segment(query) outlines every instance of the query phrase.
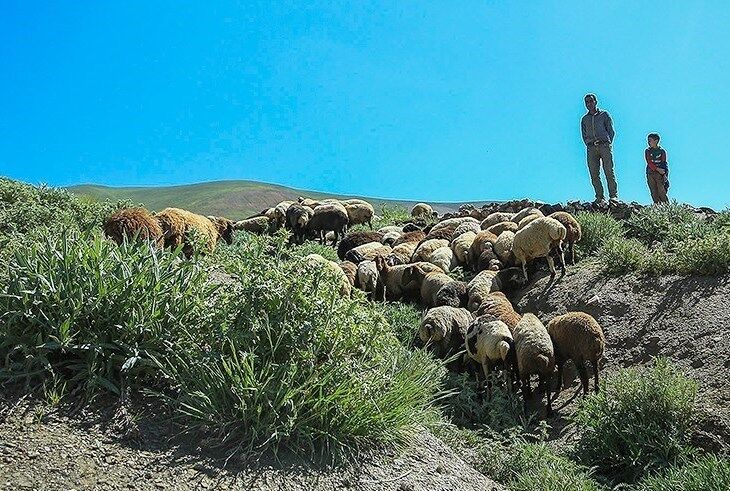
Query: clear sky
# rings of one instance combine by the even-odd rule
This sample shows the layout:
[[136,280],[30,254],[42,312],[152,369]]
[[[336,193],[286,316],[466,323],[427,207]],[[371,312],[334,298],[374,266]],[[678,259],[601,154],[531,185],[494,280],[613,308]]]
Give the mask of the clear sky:
[[648,202],[643,156],[648,131],[659,131],[672,169],[670,197],[720,208],[730,205],[730,96],[730,3],[724,2],[453,2],[185,2],[179,1],[41,2],[0,0],[0,175],[49,184],[163,185],[226,179],[253,179],[315,190],[393,198],[462,201],[531,197],[544,200],[593,199],[579,128],[585,92],[596,92],[600,107],[611,112],[617,132],[614,151],[620,198]]

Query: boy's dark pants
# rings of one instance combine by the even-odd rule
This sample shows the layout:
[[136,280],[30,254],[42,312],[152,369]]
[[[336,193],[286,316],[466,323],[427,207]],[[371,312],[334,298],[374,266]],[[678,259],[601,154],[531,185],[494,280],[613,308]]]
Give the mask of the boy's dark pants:
[[610,144],[606,143],[598,145],[591,145],[587,147],[587,161],[591,179],[595,192],[596,199],[600,200],[604,199],[604,191],[600,176],[600,168],[602,163],[608,186],[609,198],[617,198],[617,185],[614,173],[614,166],[612,154],[612,149]]
[[667,192],[665,186],[665,176],[657,171],[647,170],[647,181],[653,202],[656,203],[668,202]]

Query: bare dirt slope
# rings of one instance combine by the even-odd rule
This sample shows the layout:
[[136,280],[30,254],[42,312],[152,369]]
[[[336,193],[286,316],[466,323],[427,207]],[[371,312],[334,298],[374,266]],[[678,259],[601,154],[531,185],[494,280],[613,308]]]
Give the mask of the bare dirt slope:
[[0,490],[104,490],[127,489],[152,490],[168,489],[181,490],[232,489],[251,490],[329,490],[408,491],[412,490],[499,491],[504,489],[466,464],[446,444],[425,431],[415,444],[403,452],[372,452],[358,460],[358,464],[335,468],[318,466],[299,461],[276,463],[273,459],[244,463],[213,458],[206,452],[192,447],[201,442],[191,442],[175,445],[168,444],[169,431],[165,428],[145,427],[135,438],[120,438],[115,430],[98,425],[106,418],[90,415],[70,417],[51,415],[39,419],[32,404],[11,411],[13,405],[7,402],[0,409],[7,416],[0,420]]
[[619,277],[606,277],[596,265],[584,264],[568,269],[567,275],[552,282],[545,275],[513,298],[519,312],[535,312],[545,323],[556,315],[575,310],[587,312],[595,317],[603,327],[607,340],[605,367],[607,371],[646,363],[656,356],[668,357],[699,382],[702,419],[696,443],[717,450],[730,447],[730,277],[685,277],[677,276],[647,277],[633,274]]

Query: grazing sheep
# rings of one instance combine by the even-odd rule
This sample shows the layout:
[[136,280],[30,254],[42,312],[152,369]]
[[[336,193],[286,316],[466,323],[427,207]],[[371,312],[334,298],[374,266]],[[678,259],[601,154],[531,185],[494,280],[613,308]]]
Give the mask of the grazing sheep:
[[307,231],[307,225],[314,213],[311,208],[294,203],[287,208],[285,220],[286,227],[292,230],[294,243],[301,244],[304,242]]
[[104,234],[116,242],[121,245],[125,240],[129,240],[136,236],[137,240],[148,241],[159,247],[164,246],[163,231],[157,219],[147,210],[141,207],[135,207],[121,209],[117,211],[105,220],[103,227]]
[[411,283],[420,285],[421,304],[427,308],[433,307],[435,304],[436,295],[443,286],[451,282],[456,281],[442,271],[433,271],[429,272],[425,271],[420,267],[416,265],[410,265],[403,274],[403,282],[407,284]]
[[548,323],[547,330],[554,346],[555,358],[558,370],[558,382],[555,394],[556,399],[562,389],[564,364],[569,359],[573,361],[579,374],[584,395],[588,395],[589,383],[585,362],[590,361],[594,374],[594,391],[599,393],[599,361],[603,355],[605,347],[605,336],[599,324],[591,315],[581,312],[569,312],[562,315],[557,316]]
[[439,267],[445,272],[449,272],[458,266],[458,262],[451,248],[446,246],[437,249],[429,255],[427,261]]
[[412,257],[411,262],[423,261],[427,261],[430,255],[437,249],[441,247],[448,247],[449,243],[448,239],[426,239],[418,245]]
[[469,266],[469,252],[477,234],[470,231],[462,234],[452,241],[451,248],[459,264]]
[[382,256],[384,257],[390,254],[392,250],[389,246],[381,244],[380,242],[371,242],[366,244],[363,244],[352,249],[345,254],[345,259],[357,264],[363,261],[368,260],[372,261],[378,256]]
[[313,209],[320,205],[321,203],[322,202],[318,201],[308,198],[303,197],[299,197],[297,201],[301,205]]
[[484,299],[486,299],[489,293],[501,290],[501,284],[498,272],[489,270],[484,270],[476,275],[467,285],[467,291],[469,298],[467,306],[469,311],[474,312],[478,309]]
[[511,221],[514,216],[514,213],[502,212],[496,212],[489,215],[481,222],[480,226],[482,230],[485,230],[492,226],[502,222]]
[[419,230],[417,231],[405,232],[395,241],[393,245],[394,247],[404,243],[415,243],[416,245],[421,242],[425,239],[425,233]]
[[357,202],[359,203],[346,204],[345,207],[349,220],[349,224],[352,226],[367,223],[372,231],[372,220],[375,212],[373,206],[366,202]]
[[338,264],[342,270],[345,274],[349,281],[351,286],[355,286],[355,281],[356,281],[358,265],[355,264],[349,261],[343,261]]
[[478,260],[476,271],[479,272],[486,270],[498,271],[504,267],[504,264],[499,260],[494,252],[493,248],[491,246],[483,251]]
[[476,269],[479,258],[485,250],[493,250],[493,245],[496,241],[498,237],[492,233],[482,229],[475,237],[470,249],[468,265],[469,263],[473,269]]
[[475,235],[481,231],[478,221],[466,221],[458,225],[452,234],[451,238],[452,242],[454,240],[463,234],[471,232]]
[[534,207],[529,207],[521,210],[512,217],[512,221],[519,224],[520,221],[527,216],[534,214],[541,217],[545,215],[538,209]]
[[382,242],[384,234],[379,231],[376,232],[372,231],[359,231],[348,233],[340,242],[338,245],[337,252],[339,258],[344,259],[347,252],[355,247],[372,242]]
[[423,240],[438,239],[444,239],[450,242],[453,234],[455,230],[458,226],[458,224],[452,223],[450,225],[436,229],[437,230],[430,229]]
[[371,260],[366,260],[359,263],[357,267],[356,286],[365,292],[374,295],[378,285],[378,271],[375,262]]
[[219,217],[213,216],[211,217],[206,217],[212,222],[218,233],[219,238],[221,238],[229,245],[233,243],[234,222],[224,217]]
[[[491,400],[491,381],[489,376],[491,371],[496,365],[501,364],[507,374],[511,372],[516,377],[518,372],[516,348],[512,334],[506,324],[500,320],[490,315],[483,315],[475,318],[468,328],[465,338],[466,353],[469,357],[481,365],[487,385],[487,400]],[[513,381],[513,376],[507,378]]]
[[[467,329],[472,321],[472,315],[465,309],[446,306],[441,306],[430,309],[423,317],[419,329],[419,339],[437,357],[441,359],[447,359],[464,349],[464,341]],[[458,357],[447,365],[447,369],[454,371],[461,371],[463,357]]]
[[505,323],[511,332],[513,332],[517,324],[522,318],[514,309],[508,298],[501,292],[497,291],[488,294],[482,301],[475,314],[476,316],[489,315],[494,317]]
[[375,260],[381,286],[382,298],[393,301],[399,299],[405,294],[420,291],[420,284],[413,281],[410,273],[406,278],[407,282],[404,281],[404,274],[409,267],[417,266],[425,272],[440,271],[438,267],[426,262],[422,262],[392,266],[388,264],[382,256],[378,256]]
[[381,241],[382,243],[392,247],[393,245],[396,241],[402,234],[403,233],[392,231],[394,232],[388,232],[384,234],[383,233],[383,237]]
[[417,242],[406,242],[397,245],[392,249],[391,253],[387,258],[388,262],[392,265],[399,264],[405,264],[410,262],[412,256],[415,251],[417,246]]
[[434,306],[449,306],[466,308],[468,303],[467,283],[454,280],[442,286],[436,294],[434,298]]
[[544,215],[533,214],[535,213],[528,215],[521,219],[519,223],[517,228],[518,230],[523,228],[528,224],[535,220],[536,219]]
[[514,334],[519,373],[522,383],[522,390],[526,406],[531,395],[530,376],[536,374],[539,378],[539,385],[545,387],[547,398],[547,414],[551,415],[552,411],[550,389],[552,375],[555,368],[555,360],[553,344],[547,330],[537,317],[530,313],[526,313],[515,327]]
[[286,213],[288,209],[295,202],[291,201],[282,201],[274,207],[274,217],[279,227],[283,227],[286,223]]
[[474,223],[478,225],[479,223],[477,220],[471,217],[456,217],[447,219],[435,224],[430,230],[429,234],[435,233],[441,230],[446,229],[451,229],[451,234],[461,225],[465,223]]
[[242,230],[250,233],[259,234],[268,234],[274,232],[276,229],[276,222],[264,215],[260,215],[235,222],[233,225],[234,230]]
[[364,200],[356,198],[352,198],[350,199],[340,200],[341,203],[345,206],[357,204],[362,204],[369,205],[370,203]]
[[419,217],[430,218],[434,216],[434,212],[433,208],[429,205],[425,203],[418,203],[414,205],[411,211],[411,217]]
[[571,266],[575,264],[575,243],[581,240],[582,236],[582,230],[580,224],[569,212],[559,211],[549,215],[549,217],[553,218],[560,222],[566,229],[566,236],[565,240],[568,244],[568,249],[570,262]]
[[508,230],[499,235],[493,246],[496,255],[503,264],[512,264],[514,261],[514,257],[512,251],[515,234]]
[[303,261],[311,268],[324,271],[336,278],[339,289],[340,296],[349,297],[351,293],[351,284],[346,274],[340,266],[336,262],[328,260],[320,255],[318,254],[309,254],[303,258]]
[[409,223],[404,224],[402,228],[404,233],[419,231],[422,231],[422,229],[425,225],[425,221],[419,226],[418,224],[411,222],[407,222]]
[[345,235],[349,220],[345,209],[342,205],[333,203],[325,203],[316,207],[312,216],[307,223],[306,228],[320,238],[320,242],[324,244],[324,236],[327,231],[334,231],[334,237],[333,246],[335,245],[338,238]]
[[516,232],[518,229],[518,224],[511,221],[504,221],[491,226],[486,229],[488,231],[493,233],[498,236],[503,232],[506,231]]
[[551,271],[551,278],[554,278],[556,273],[553,259],[550,254],[553,249],[557,250],[563,274],[565,270],[562,243],[566,236],[566,228],[556,219],[548,217],[542,217],[533,221],[515,234],[512,249],[517,264],[523,267],[524,281],[528,281],[527,268],[527,262],[540,257],[546,257]]
[[213,253],[219,238],[223,238],[227,243],[231,244],[234,225],[230,222],[230,231],[225,232],[225,236],[221,236],[216,226],[208,217],[177,208],[165,208],[156,216],[163,232],[165,247],[175,248],[182,245],[183,254],[188,258],[192,257],[194,250],[190,238],[191,233],[197,234],[204,243],[203,248],[199,253]]
[[394,232],[403,233],[403,228],[400,226],[395,225],[392,225],[388,226],[384,226],[377,230],[382,234],[385,234],[390,232]]

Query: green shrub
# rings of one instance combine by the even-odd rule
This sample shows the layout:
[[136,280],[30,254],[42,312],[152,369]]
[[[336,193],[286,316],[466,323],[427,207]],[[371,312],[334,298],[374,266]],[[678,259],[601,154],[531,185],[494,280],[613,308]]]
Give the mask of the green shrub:
[[730,232],[714,232],[705,236],[687,239],[683,244],[676,249],[676,266],[677,272],[687,274],[716,275],[727,274],[730,270]]
[[644,270],[648,255],[654,254],[654,251],[650,252],[645,245],[636,239],[629,239],[620,236],[612,238],[608,238],[601,247],[598,252],[598,256],[605,270],[611,274],[621,274]]
[[670,236],[670,230],[675,227],[675,236],[677,230],[692,226],[699,221],[690,206],[675,202],[658,204],[642,208],[631,216],[625,223],[628,237],[636,238],[649,247],[654,241],[665,242]]
[[582,232],[582,238],[576,245],[580,257],[582,258],[596,253],[606,241],[610,238],[622,237],[624,233],[621,223],[611,216],[607,214],[595,212],[578,212],[575,217],[581,226]]
[[698,383],[686,377],[665,359],[657,359],[652,367],[622,369],[607,379],[601,392],[586,398],[579,407],[574,416],[575,421],[582,430],[575,455],[587,465],[595,466],[601,474],[618,481],[633,481],[649,473],[665,468],[687,453]]
[[421,322],[421,312],[415,305],[399,302],[378,303],[376,307],[379,308],[387,320],[391,331],[404,347],[411,347],[416,336]]
[[637,487],[637,491],[725,491],[730,489],[730,461],[727,457],[708,455],[686,464],[671,468],[662,474],[644,479]]
[[510,489],[514,491],[596,491],[600,489],[599,484],[593,480],[589,471],[565,457],[558,455],[544,443],[523,443],[518,445],[509,462],[509,471],[510,477],[507,481]]
[[175,343],[182,349],[195,342],[194,326],[205,324],[210,315],[204,301],[213,294],[213,288],[207,284],[205,272],[191,262],[176,263],[175,255],[153,251],[148,245],[137,243],[125,244],[121,247],[101,237],[98,231],[92,235],[71,231],[66,234],[51,236],[42,242],[28,242],[21,254],[18,250],[8,263],[7,280],[0,288],[0,359],[6,363],[1,374],[6,378],[23,378],[29,381],[60,375],[66,379],[70,390],[82,390],[89,398],[104,390],[119,395],[123,385],[154,383],[155,377],[150,377],[150,357],[166,351],[168,343]]

